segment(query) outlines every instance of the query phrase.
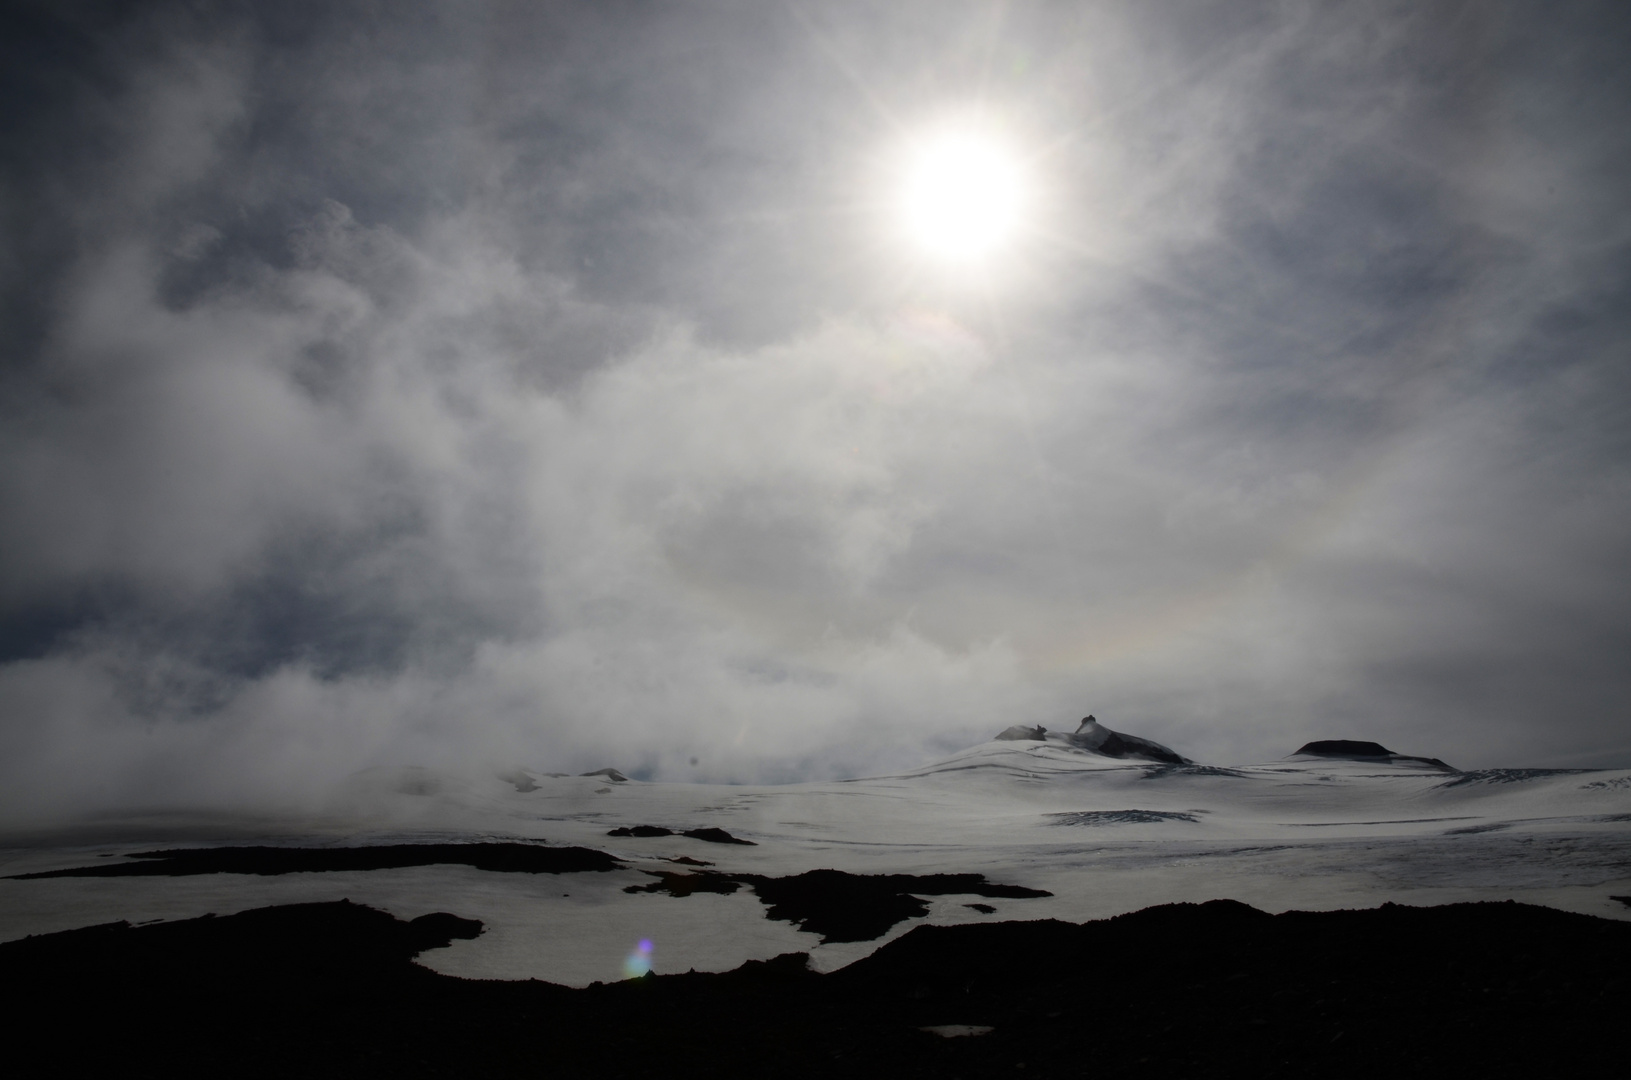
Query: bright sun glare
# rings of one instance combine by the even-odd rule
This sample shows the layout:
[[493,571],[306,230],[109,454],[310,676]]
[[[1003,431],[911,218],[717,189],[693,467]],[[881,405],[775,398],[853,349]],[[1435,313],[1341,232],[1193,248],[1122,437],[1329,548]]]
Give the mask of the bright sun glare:
[[978,132],[949,130],[923,139],[910,151],[900,195],[904,224],[911,241],[931,256],[957,263],[970,263],[992,254],[1012,238],[1018,227],[1024,200],[1023,176],[1017,158],[999,142]]

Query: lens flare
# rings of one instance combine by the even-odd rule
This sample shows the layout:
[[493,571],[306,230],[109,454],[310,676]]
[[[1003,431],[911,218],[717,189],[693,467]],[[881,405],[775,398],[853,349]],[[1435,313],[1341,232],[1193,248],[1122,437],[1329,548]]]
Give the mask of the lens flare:
[[641,939],[636,946],[634,951],[624,960],[624,969],[626,978],[638,978],[650,973],[652,966],[651,960],[653,948],[652,942],[648,939]]

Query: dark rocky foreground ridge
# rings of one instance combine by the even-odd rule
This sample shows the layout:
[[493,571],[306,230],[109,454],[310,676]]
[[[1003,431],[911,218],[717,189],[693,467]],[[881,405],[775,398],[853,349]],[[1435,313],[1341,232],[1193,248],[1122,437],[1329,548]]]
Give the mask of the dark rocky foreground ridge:
[[[443,913],[408,922],[347,902],[285,906],[153,926],[114,924],[0,944],[0,976],[8,990],[8,1059],[18,1076],[110,1069],[127,1076],[857,1076],[902,1077],[1509,1076],[1606,1075],[1621,1058],[1620,1033],[1631,993],[1631,925],[1511,903],[1268,915],[1231,901],[1163,906],[1083,926],[1049,921],[917,928],[846,970],[816,976],[794,955],[720,974],[665,975],[576,990],[535,982],[477,982],[444,977],[411,962],[416,953],[477,933],[477,924]],[[938,1025],[989,1025],[988,1035],[947,1039],[920,1029]]]

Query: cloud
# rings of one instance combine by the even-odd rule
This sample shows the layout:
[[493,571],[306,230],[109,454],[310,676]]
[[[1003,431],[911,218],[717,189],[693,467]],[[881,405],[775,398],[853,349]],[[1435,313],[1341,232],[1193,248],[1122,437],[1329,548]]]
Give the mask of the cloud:
[[[1598,49],[1509,16],[1358,12],[1337,5],[1283,12],[1017,9],[993,31],[992,9],[824,9],[796,19],[718,10],[656,15],[421,6],[410,14],[253,7],[213,23],[179,9],[127,20],[36,21],[77,38],[76,81],[41,83],[32,164],[3,195],[34,271],[5,270],[12,329],[0,427],[0,706],[7,816],[150,802],[315,805],[350,772],[380,763],[618,769],[661,778],[789,779],[901,768],[1019,722],[1065,726],[1087,711],[1204,759],[1262,761],[1315,737],[1365,737],[1463,765],[1612,763],[1625,759],[1626,389],[1619,355],[1630,221],[1617,179],[1628,156],[1609,109],[1570,109],[1568,88],[1615,70]],[[1050,224],[985,292],[939,283],[880,238],[868,163],[904,124],[966,100],[974,85],[1042,150]],[[100,133],[101,158],[53,148],[45,130]]]

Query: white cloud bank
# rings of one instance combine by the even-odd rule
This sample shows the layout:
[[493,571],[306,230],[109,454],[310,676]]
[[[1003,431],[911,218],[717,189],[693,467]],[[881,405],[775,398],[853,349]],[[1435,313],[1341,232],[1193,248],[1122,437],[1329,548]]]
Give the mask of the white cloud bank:
[[[412,53],[425,30],[391,18],[279,45],[273,28],[197,29],[132,56],[123,90],[60,106],[71,127],[110,131],[110,163],[51,158],[10,203],[48,222],[35,275],[7,266],[7,295],[42,328],[17,338],[0,429],[0,592],[10,637],[0,676],[0,813],[14,819],[144,803],[310,804],[351,771],[380,763],[622,770],[669,779],[776,780],[882,771],[969,744],[1015,722],[1064,727],[1089,710],[1200,759],[1263,761],[1314,737],[1365,737],[1466,765],[1608,763],[1624,759],[1628,523],[1623,384],[1611,348],[1631,215],[1602,195],[1614,167],[1584,120],[1572,140],[1547,121],[1558,60],[1547,54],[1507,88],[1522,109],[1478,104],[1488,140],[1433,157],[1434,132],[1461,131],[1468,106],[1441,86],[1447,61],[1409,18],[1372,41],[1337,15],[1201,28],[1111,12],[1098,36],[1016,22],[1004,99],[1077,134],[1051,159],[1062,242],[1018,269],[995,301],[898,286],[886,261],[849,273],[868,249],[819,167],[836,116],[866,112],[853,83],[898,90],[856,23],[823,46],[852,57],[847,81],[792,21],[756,53],[747,22],[707,80],[655,30],[584,23],[532,67],[456,36]],[[1594,233],[1534,192],[1567,181],[1602,225]],[[1506,169],[1546,138],[1575,171]],[[482,109],[431,92],[447,82],[491,91]],[[1297,57],[1316,38],[1327,59],[1318,78]],[[700,150],[679,137],[703,116],[713,144]]]

